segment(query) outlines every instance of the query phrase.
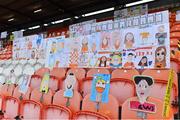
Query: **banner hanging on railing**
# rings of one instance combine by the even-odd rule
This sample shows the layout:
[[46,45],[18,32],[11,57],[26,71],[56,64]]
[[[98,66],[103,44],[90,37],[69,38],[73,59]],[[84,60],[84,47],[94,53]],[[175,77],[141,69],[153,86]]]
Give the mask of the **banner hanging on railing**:
[[37,35],[35,35],[19,38],[15,39],[13,42],[13,59],[16,60],[27,59],[25,60],[30,59],[45,59],[45,53],[46,43],[43,38],[43,35],[41,34]]
[[[51,38],[48,40],[48,44],[46,56],[46,66],[49,67],[59,66],[60,67],[74,67],[97,68],[101,67],[110,68],[136,68],[140,69],[149,68],[170,68],[170,54],[169,26],[168,11],[161,12],[140,16],[125,19],[124,22],[122,19],[118,21],[112,23],[113,26],[118,23],[119,28],[110,30],[107,29],[103,31],[99,32],[95,32],[89,35],[70,38]],[[96,27],[100,24],[96,24],[98,25],[94,27]]]

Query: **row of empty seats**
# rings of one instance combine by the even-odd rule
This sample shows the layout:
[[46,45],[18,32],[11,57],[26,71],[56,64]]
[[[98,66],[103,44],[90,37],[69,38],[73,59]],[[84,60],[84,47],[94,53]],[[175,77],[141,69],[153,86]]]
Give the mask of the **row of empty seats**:
[[[74,91],[74,95],[73,97],[68,99],[63,96],[64,91],[62,90],[56,91],[53,95],[53,93],[50,88],[48,92],[49,93],[42,93],[37,89],[33,89],[29,88],[27,93],[23,95],[18,91],[19,87],[15,87],[14,85],[4,85],[0,87],[1,101],[2,103],[0,107],[3,114],[3,119],[15,119],[13,118],[19,119],[17,118],[24,119],[78,119],[118,119],[119,117],[119,112],[118,101],[113,95],[109,94],[109,99],[108,103],[100,103],[99,105],[99,109],[97,109],[97,103],[90,100],[90,94],[87,94],[83,99],[81,96],[78,92],[79,91]],[[121,118],[126,119],[132,118],[136,118],[136,112],[134,111],[129,110],[128,105],[129,107],[128,101],[131,100],[137,100],[137,98],[136,97],[132,97],[128,99],[122,104],[122,107]],[[162,118],[163,101],[155,98],[149,97],[147,100],[156,104],[157,112],[156,114],[152,114],[148,115],[148,119],[158,119]],[[170,111],[170,118],[173,118],[173,114],[171,110]],[[66,104],[69,103],[69,105]],[[81,103],[82,100],[82,105]],[[127,114],[130,113],[132,114]]]
[[[76,91],[74,91],[74,96],[68,100],[67,98],[63,97],[63,90],[59,90],[54,95],[50,88],[47,94],[43,93],[40,92],[39,89],[33,89],[32,91],[30,87],[28,91],[25,95],[23,95],[18,91],[19,87],[17,85],[16,89],[14,85],[5,85],[1,86],[1,87],[1,101],[2,99],[1,109],[4,114],[4,119],[22,118],[25,119],[55,119],[59,118],[64,119],[69,119],[73,117],[72,115],[82,115],[79,113],[83,112],[83,116],[87,114],[96,114],[100,116],[105,118],[118,119],[118,103],[116,99],[113,96],[109,95],[109,102],[106,104],[102,104],[101,103],[100,108],[98,113],[96,113],[96,103],[90,101],[90,97],[89,93],[83,100],[80,94]],[[81,101],[82,100],[82,111],[80,111],[80,107]],[[69,101],[69,106],[67,106],[67,101]],[[74,116],[74,117],[79,118],[78,116]],[[85,111],[89,111],[90,112],[85,112]],[[111,108],[108,107],[111,106]]]
[[23,74],[32,75],[34,74],[34,70],[35,71],[43,67],[44,67],[44,60],[27,60],[29,61],[25,60],[15,61],[7,60],[6,62],[2,61],[0,61],[0,82],[1,84],[5,83],[9,76],[11,75],[13,78],[14,84],[20,84],[22,82]]
[[180,22],[176,21],[176,14],[177,13],[173,12],[169,14],[171,15],[169,17],[170,25],[170,41],[171,57],[171,68],[172,68],[177,72],[179,72],[180,70],[180,51],[178,46],[178,42],[180,42]]
[[[80,96],[84,97],[91,92],[91,87],[92,81],[94,74],[100,73],[107,74],[111,74],[110,90],[110,94],[114,96],[117,99],[119,106],[123,106],[122,105],[128,98],[136,96],[135,90],[135,86],[132,80],[135,75],[140,75],[138,71],[134,69],[125,69],[127,70],[121,69],[117,69],[110,72],[108,69],[89,69],[86,73],[86,69],[69,69],[55,68],[50,71],[48,68],[42,68],[35,72],[35,73],[32,77],[30,84],[30,87],[34,89],[35,88],[39,88],[43,76],[45,72],[50,72],[50,76],[49,87],[53,92],[54,93],[59,90],[63,90],[64,84],[64,80],[67,74],[72,73],[75,75],[78,81],[74,89],[78,91],[82,95]],[[141,73],[143,75],[151,76],[155,79],[155,83],[151,91],[151,96],[159,99],[164,100],[164,97],[168,80],[169,74],[169,70],[157,70],[153,69],[155,70],[146,70]],[[177,103],[178,99],[178,90],[177,75],[178,74],[174,73],[174,77],[173,86],[171,93],[171,103]],[[175,114],[177,111],[177,106],[172,106]],[[118,91],[124,91],[120,93]]]
[[[0,50],[0,60],[8,60],[12,58],[12,45],[8,44],[6,47]],[[1,47],[2,47],[2,46],[1,45]]]

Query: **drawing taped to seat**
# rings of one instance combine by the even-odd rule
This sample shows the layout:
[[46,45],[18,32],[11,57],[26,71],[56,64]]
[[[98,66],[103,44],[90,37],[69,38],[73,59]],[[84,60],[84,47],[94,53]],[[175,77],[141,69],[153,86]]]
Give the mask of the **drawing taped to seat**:
[[110,74],[97,74],[95,75],[94,75],[92,83],[92,87],[91,92],[90,100],[96,102],[101,102],[106,103],[108,102],[108,98],[110,85]]

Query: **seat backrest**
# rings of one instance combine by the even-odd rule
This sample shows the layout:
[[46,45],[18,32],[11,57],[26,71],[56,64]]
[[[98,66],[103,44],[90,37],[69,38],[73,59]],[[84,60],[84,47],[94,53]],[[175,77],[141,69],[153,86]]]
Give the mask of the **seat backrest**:
[[[110,94],[117,98],[118,101],[120,106],[122,105],[122,104],[127,98],[135,96],[135,87],[133,81],[132,81],[134,76],[137,75],[139,75],[139,72],[137,70],[133,69],[117,69],[113,71],[112,70],[111,79],[111,85]],[[117,92],[122,91],[122,93],[120,94]]]
[[117,69],[113,71],[112,71],[111,75],[111,79],[116,78],[125,78],[131,80],[133,80],[133,78],[135,75],[139,75],[139,72],[137,70],[133,69]]
[[7,96],[12,96],[13,94],[13,92],[15,87],[12,83],[11,85],[4,84],[2,87],[2,95]]
[[178,24],[174,25],[171,29],[171,32],[180,32],[180,24]]
[[[171,70],[172,68],[177,74],[179,71],[180,67],[177,61],[178,60],[171,60],[170,65]],[[176,57],[174,58],[179,58],[177,57]]]
[[170,34],[170,38],[180,38],[180,32],[171,32]]
[[19,100],[13,97],[9,97],[11,96],[7,97],[6,97],[3,103],[3,111],[5,111],[4,114],[4,118],[7,119],[12,119],[16,117],[17,115],[18,117],[19,111],[19,104],[20,106]]
[[55,120],[63,119],[65,120],[68,119],[66,120],[70,119],[68,120],[72,119],[72,114],[71,110],[66,107],[62,106],[56,106],[50,105],[52,106],[48,106],[43,108],[43,112],[42,119],[50,120],[54,119]]
[[60,89],[60,85],[62,81],[58,79],[58,78],[54,76],[50,76],[49,85],[49,89],[50,89],[54,92]]
[[76,120],[87,120],[85,119],[90,120],[100,120],[98,119],[103,120],[110,120],[110,118],[109,117],[104,115],[105,114],[101,114],[97,112],[85,111],[80,111],[75,114],[73,119]]
[[[80,110],[81,95],[76,91],[74,91],[74,93],[73,97],[69,99],[69,100],[70,105],[67,107],[71,109],[73,113],[74,113]],[[63,96],[64,95],[64,91],[63,90],[59,90],[61,91],[56,92],[53,99],[53,104],[55,105],[59,105],[66,106],[66,104],[68,100],[68,99]]]
[[23,65],[21,64],[17,64],[14,68],[14,73],[16,76],[20,76],[22,74],[23,70]]
[[82,81],[85,77],[86,73],[85,69],[81,68],[72,68],[68,70],[67,73],[67,74],[71,73],[75,73],[74,74],[78,80],[78,81]]
[[88,71],[86,77],[93,77],[95,73],[96,74],[100,73],[105,74],[110,74],[109,70],[104,68],[99,68],[97,69],[93,68],[89,70]]
[[28,63],[32,65],[33,65],[37,62],[36,59],[31,59],[27,61],[29,62]]
[[179,47],[177,46],[178,44],[179,39],[177,38],[172,38],[171,37],[170,42],[171,47]]
[[[160,70],[152,69],[148,69],[150,70],[146,70],[141,74],[153,77],[153,79],[157,80],[161,80],[168,81],[168,79],[170,71],[169,69]],[[178,81],[177,75],[174,71],[174,78],[173,82],[176,86],[178,84],[177,80]]]
[[[98,111],[99,113],[107,115],[109,118],[114,119],[118,119],[119,107],[119,106],[118,102],[116,98],[109,94],[109,99],[108,103],[100,103],[99,106],[99,111]],[[97,102],[90,101],[90,94],[88,94],[88,96],[87,94],[83,100],[82,107],[83,112],[84,111],[88,111],[97,112],[96,105],[97,107]]]
[[49,83],[49,87],[53,90],[56,90],[60,88],[62,89],[63,85],[63,81],[65,77],[66,71],[66,69],[62,68],[58,68],[57,67],[53,68],[50,72],[50,77],[51,79]]
[[[44,93],[40,92],[40,89],[36,89],[38,88],[32,90],[30,100],[31,100],[42,103],[43,104],[48,105],[52,103],[52,100],[53,92],[49,89],[48,93]],[[42,100],[43,98],[43,102]]]
[[[167,84],[169,76],[170,70],[166,69],[168,70],[160,70],[150,69],[152,70],[148,69],[150,70],[146,70],[141,74],[144,75],[151,76],[155,81],[155,85],[156,83]],[[175,91],[176,93],[174,94],[178,95],[178,80],[177,75],[174,71],[174,74],[173,87],[176,87],[173,89],[177,91]]]
[[28,119],[37,120],[41,119],[42,113],[43,112],[41,112],[43,107],[42,106],[42,105],[36,102],[30,100],[26,100],[21,102],[20,113],[20,118],[23,119]]
[[6,80],[6,78],[4,74],[0,74],[0,84],[4,84]]
[[34,65],[32,65],[28,63],[24,65],[23,70],[23,74],[32,75],[34,74],[35,70],[33,66]]
[[30,86],[32,89],[36,88],[40,88],[41,83],[42,79],[42,77],[38,75],[32,75],[31,78],[30,82]]
[[[133,97],[131,98],[130,98],[124,102],[122,106],[121,119],[138,119],[137,116],[137,112],[134,110],[130,110],[129,105],[130,103],[128,102],[133,101],[138,101],[138,98],[137,97]],[[163,101],[160,100],[155,98],[149,97],[147,101],[151,103],[154,103],[156,106],[156,113],[148,114],[147,115],[147,119],[166,119],[162,117],[163,111]],[[170,117],[172,120],[173,116],[172,111],[170,108],[170,115],[169,119]]]
[[2,94],[3,90],[2,92],[3,88],[2,90],[3,86],[4,85],[0,84],[0,110],[2,110],[3,100],[3,96]]
[[20,93],[19,90],[19,86],[18,86],[14,89],[13,96],[14,97],[18,99],[19,99],[21,95],[23,99],[24,100],[29,100],[31,91],[29,87],[27,91],[25,94]]
[[35,75],[43,76],[44,74],[48,72],[49,73],[50,72],[49,68],[42,68],[38,69],[36,72],[35,70]]
[[57,77],[59,79],[64,79],[66,73],[66,69],[62,68],[55,67],[50,71],[50,75],[53,76]]
[[[135,88],[134,84],[132,80],[124,79],[126,78],[122,79],[114,78],[112,79],[111,80],[111,85],[110,94],[114,96],[118,101],[120,106],[122,105],[125,100],[136,95],[135,92]],[[118,92],[121,91],[121,94]]]

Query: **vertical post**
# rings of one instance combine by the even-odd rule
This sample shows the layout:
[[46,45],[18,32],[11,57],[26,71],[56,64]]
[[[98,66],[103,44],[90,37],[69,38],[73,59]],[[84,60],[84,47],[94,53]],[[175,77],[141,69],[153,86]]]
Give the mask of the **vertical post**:
[[99,112],[100,106],[100,102],[97,102],[96,107],[97,112]]
[[66,103],[66,107],[70,106],[70,98],[68,96]]

